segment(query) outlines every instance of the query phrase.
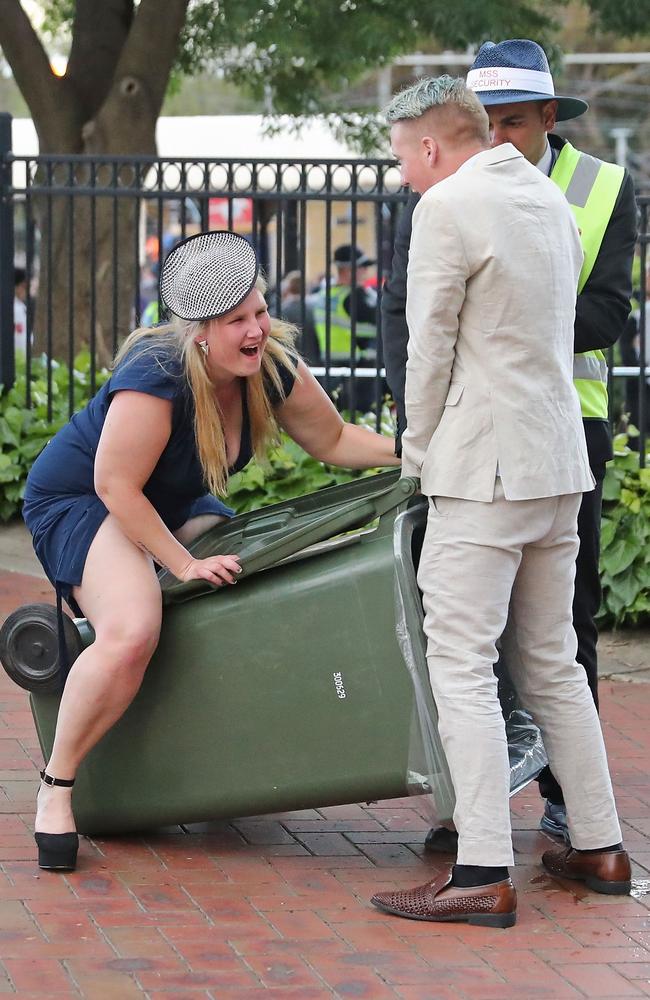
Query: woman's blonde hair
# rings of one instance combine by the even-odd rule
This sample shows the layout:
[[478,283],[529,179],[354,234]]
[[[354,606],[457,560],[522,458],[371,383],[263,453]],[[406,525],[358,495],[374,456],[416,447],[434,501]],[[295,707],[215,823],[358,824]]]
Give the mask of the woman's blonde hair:
[[[204,356],[195,339],[206,323],[187,321],[174,316],[170,323],[152,328],[138,328],[128,336],[115,356],[113,368],[122,362],[136,346],[141,344],[144,351],[155,353],[162,342],[169,341],[177,351],[194,401],[194,429],[198,454],[207,488],[213,494],[226,495],[228,479],[228,465],[222,413],[206,368]],[[297,356],[294,346],[296,327],[272,317],[270,333],[262,358],[260,371],[246,378],[246,398],[252,447],[255,458],[263,459],[269,446],[278,440],[279,431],[273,408],[272,396],[284,400],[285,393],[279,370],[283,366],[297,379]],[[255,287],[263,294],[267,287],[262,279],[258,279]]]

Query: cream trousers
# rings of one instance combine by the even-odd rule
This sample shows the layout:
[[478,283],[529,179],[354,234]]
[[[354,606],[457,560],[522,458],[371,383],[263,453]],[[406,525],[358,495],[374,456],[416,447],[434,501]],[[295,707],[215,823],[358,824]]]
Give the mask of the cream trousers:
[[454,819],[459,835],[458,864],[504,867],[513,863],[509,807],[509,766],[505,731],[493,668],[497,656],[496,643],[508,624],[503,653],[522,701],[540,728],[553,773],[563,789],[572,844],[576,849],[593,849],[618,843],[621,838],[600,724],[583,668],[576,663],[577,640],[572,625],[572,601],[578,540],[576,526],[581,494],[523,501],[506,501],[498,477],[492,503],[440,497],[431,498],[418,576],[424,600],[429,676],[438,711],[440,732],[456,795]]

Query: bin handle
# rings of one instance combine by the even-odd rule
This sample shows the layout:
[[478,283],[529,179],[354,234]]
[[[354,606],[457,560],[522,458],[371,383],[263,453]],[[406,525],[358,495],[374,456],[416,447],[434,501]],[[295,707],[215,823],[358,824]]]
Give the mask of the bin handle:
[[242,538],[248,538],[265,533],[271,530],[281,528],[289,523],[292,515],[290,510],[286,510],[272,515],[263,516],[248,523],[244,528],[242,532]]
[[279,538],[267,542],[256,551],[257,545],[253,541],[250,552],[246,552],[246,546],[240,552],[242,571],[240,578],[266,567],[275,561],[275,553],[279,550],[284,552],[284,556],[289,556],[302,548],[304,539],[309,537],[309,544],[313,544],[333,535],[360,526],[392,509],[414,494],[419,485],[418,480],[411,478],[404,478],[375,496],[362,502],[353,501],[344,506],[326,514],[320,519],[298,527]]

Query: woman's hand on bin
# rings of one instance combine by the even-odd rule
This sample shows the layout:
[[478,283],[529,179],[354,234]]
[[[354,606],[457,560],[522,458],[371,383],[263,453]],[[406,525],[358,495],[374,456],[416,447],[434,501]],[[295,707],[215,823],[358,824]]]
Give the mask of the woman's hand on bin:
[[242,571],[238,556],[230,555],[221,555],[200,559],[191,559],[179,574],[179,579],[185,582],[195,579],[203,579],[216,586],[227,584],[233,584],[237,582],[236,576]]

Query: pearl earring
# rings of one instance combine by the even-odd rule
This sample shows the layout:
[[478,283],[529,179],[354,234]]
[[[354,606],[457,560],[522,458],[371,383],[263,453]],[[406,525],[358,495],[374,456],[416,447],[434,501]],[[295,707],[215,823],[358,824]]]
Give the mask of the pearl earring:
[[196,342],[206,357],[209,353],[209,345],[207,340],[201,340]]

